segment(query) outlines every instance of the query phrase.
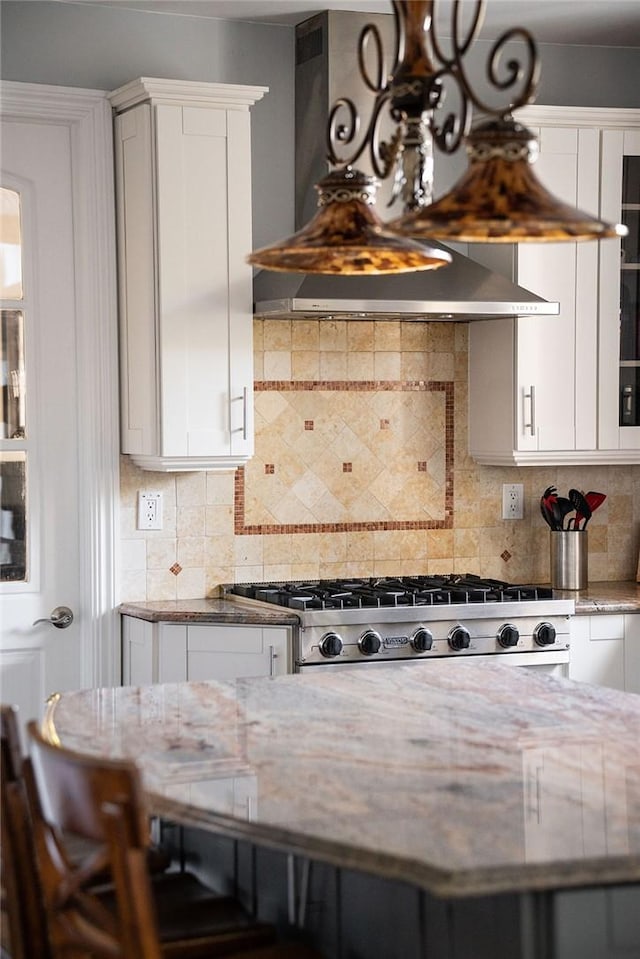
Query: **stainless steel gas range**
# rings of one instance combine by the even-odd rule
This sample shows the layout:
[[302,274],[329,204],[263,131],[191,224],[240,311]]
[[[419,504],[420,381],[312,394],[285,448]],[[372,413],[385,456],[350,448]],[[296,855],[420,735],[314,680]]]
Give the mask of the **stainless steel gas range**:
[[475,657],[477,661],[490,659],[567,675],[570,643],[570,618],[574,611],[574,600],[556,599],[548,586],[516,585],[469,575],[411,576],[266,583],[233,584],[224,587],[225,598],[243,603],[275,605],[296,613],[300,622],[294,637],[293,662],[295,671],[323,668],[349,668],[387,663],[425,663],[441,657]]

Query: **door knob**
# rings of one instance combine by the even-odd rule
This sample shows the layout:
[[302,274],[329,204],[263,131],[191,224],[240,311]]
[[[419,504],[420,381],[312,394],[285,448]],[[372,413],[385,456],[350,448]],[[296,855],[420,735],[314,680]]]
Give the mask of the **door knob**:
[[49,618],[40,618],[34,621],[33,625],[41,623],[49,623],[57,628],[62,629],[67,628],[73,622],[74,616],[72,611],[69,607],[63,606],[59,606],[54,608]]

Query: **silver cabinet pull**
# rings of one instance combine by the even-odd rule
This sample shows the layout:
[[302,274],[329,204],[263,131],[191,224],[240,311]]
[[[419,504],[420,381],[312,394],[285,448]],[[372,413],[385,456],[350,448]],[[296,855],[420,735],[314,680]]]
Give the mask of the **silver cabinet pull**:
[[243,391],[243,440],[247,441],[248,435],[247,415],[248,411],[248,388],[244,386]]
[[525,399],[530,398],[530,422],[524,424],[525,429],[529,429],[531,437],[536,435],[536,425],[535,418],[536,420],[535,399],[535,385],[530,385],[530,392],[524,394]]
[[64,629],[71,625],[74,619],[74,615],[71,609],[65,606],[59,606],[54,608],[49,618],[40,618],[33,622],[34,626],[40,623],[48,623],[59,629]]

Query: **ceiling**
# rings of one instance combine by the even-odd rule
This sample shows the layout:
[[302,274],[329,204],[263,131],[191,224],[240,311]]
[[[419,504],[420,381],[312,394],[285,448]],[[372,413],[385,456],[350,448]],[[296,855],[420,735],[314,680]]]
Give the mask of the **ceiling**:
[[[538,42],[623,46],[640,46],[640,0],[488,0],[484,26],[481,35],[494,40],[503,30],[517,25],[529,28]],[[364,13],[391,13],[391,4],[386,0],[82,0],[86,2],[106,4],[158,13],[293,25],[321,10],[330,9],[354,10]],[[451,0],[435,0],[438,25],[443,36],[447,35],[447,25],[450,19]],[[471,7],[475,0],[463,0],[463,5]]]

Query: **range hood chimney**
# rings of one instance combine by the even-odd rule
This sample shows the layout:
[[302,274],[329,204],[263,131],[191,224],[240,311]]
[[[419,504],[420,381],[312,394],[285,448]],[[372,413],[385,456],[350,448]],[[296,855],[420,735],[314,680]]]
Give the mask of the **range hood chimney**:
[[[257,317],[291,319],[325,318],[356,319],[474,320],[520,315],[558,315],[559,303],[551,303],[509,280],[513,246],[505,245],[499,255],[494,246],[489,259],[502,260],[501,273],[490,270],[466,254],[467,245],[450,246],[429,241],[451,253],[452,263],[440,269],[382,276],[308,275],[261,271],[254,277],[254,312]],[[296,124],[296,230],[310,220],[316,209],[315,183],[328,173],[325,142],[326,123],[331,106],[339,96],[349,96],[366,118],[372,99],[359,74],[355,54],[361,30],[366,23],[375,22],[381,33],[389,72],[394,48],[394,17],[389,14],[366,15],[345,11],[325,11],[296,26],[296,69],[295,80]],[[463,172],[466,162],[463,149],[452,156],[439,155],[436,149],[435,170],[436,197],[448,190]],[[389,177],[380,187],[376,206],[383,219],[392,219],[403,211],[399,204],[390,205],[391,182]],[[373,173],[364,156],[357,164],[365,173]],[[472,245],[479,260],[484,256],[480,245]]]

